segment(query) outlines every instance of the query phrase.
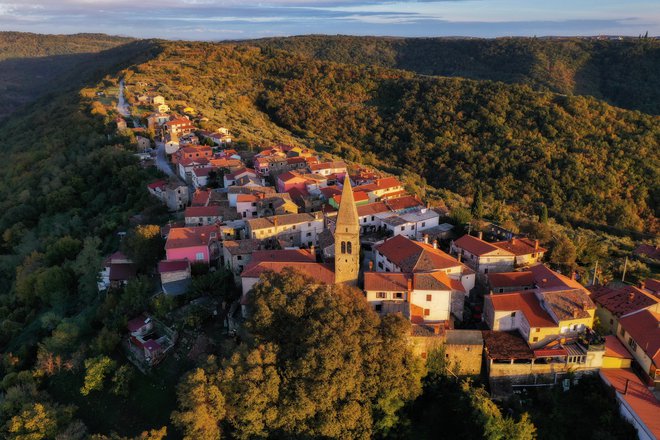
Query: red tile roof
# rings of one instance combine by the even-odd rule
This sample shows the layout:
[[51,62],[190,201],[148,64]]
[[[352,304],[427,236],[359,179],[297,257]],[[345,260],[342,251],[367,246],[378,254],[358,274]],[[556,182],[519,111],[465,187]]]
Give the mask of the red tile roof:
[[649,278],[644,281],[644,283],[643,288],[647,289],[656,294],[660,294],[660,280],[652,279],[653,278]]
[[216,217],[221,215],[221,206],[196,206],[186,207],[184,216],[187,218],[192,217]]
[[636,287],[627,285],[618,287],[597,286],[593,286],[589,288],[592,300],[618,317],[624,316],[630,313],[647,308],[660,302],[660,298],[654,296],[646,293]]
[[389,211],[389,209],[385,203],[381,202],[373,202],[375,203],[370,203],[362,205],[357,207],[358,216],[363,217],[361,216],[373,215],[378,213],[385,212]]
[[521,272],[513,272],[491,273],[487,275],[490,286],[494,289],[499,288],[529,286],[534,287],[535,281],[533,273],[529,271],[523,271]]
[[490,295],[494,310],[504,312],[522,311],[531,327],[556,327],[556,324],[550,316],[541,306],[534,292],[528,291],[523,292],[518,292],[506,293],[494,295]]
[[253,264],[264,261],[288,263],[299,262],[315,262],[316,260],[315,256],[311,254],[308,250],[296,249],[288,249],[284,250],[261,250],[253,252],[251,262]]
[[165,247],[167,249],[185,248],[187,247],[208,245],[211,240],[211,234],[215,233],[218,237],[218,227],[214,225],[207,226],[196,226],[176,228],[171,228],[167,240]]
[[333,161],[329,162],[324,162],[313,164],[310,165],[310,169],[312,172],[327,169],[346,168],[346,164],[342,161]]
[[420,200],[413,196],[408,195],[406,196],[391,199],[387,199],[385,203],[391,210],[396,211],[415,208],[423,206],[423,204]]
[[533,240],[526,238],[514,238],[510,240],[492,243],[493,245],[511,253],[517,256],[522,256],[541,252],[543,253],[548,250],[538,245],[538,240]]
[[623,359],[632,359],[632,356],[629,352],[616,336],[612,335],[606,335],[605,338],[605,356],[618,358]]
[[410,274],[389,272],[364,272],[364,291],[407,291],[408,287],[408,280],[411,280],[412,276]]
[[653,361],[656,367],[660,367],[660,314],[652,312],[648,310],[644,310],[619,319],[620,325],[628,332],[638,345]]
[[258,199],[257,195],[251,194],[239,194],[237,197],[237,202],[256,202]]
[[[355,192],[354,190],[354,200],[356,203],[365,201],[369,200],[368,194],[363,192]],[[341,200],[341,194],[332,196],[332,198],[338,206],[340,204]]]
[[110,265],[109,278],[112,281],[127,281],[132,279],[136,277],[137,269],[134,263],[113,263]]
[[330,186],[322,188],[321,187],[320,191],[324,196],[327,199],[331,198],[334,195],[341,194],[341,190],[335,186]]
[[156,190],[154,189],[161,188],[165,188],[167,184],[168,183],[164,180],[158,180],[147,185],[149,189]]
[[127,327],[130,332],[134,332],[137,331],[145,325],[147,324],[146,319],[147,321],[148,317],[147,317],[143,315],[140,316],[128,321],[127,326]]
[[374,182],[378,190],[393,188],[397,187],[402,186],[402,184],[397,178],[393,177],[387,177],[383,178],[377,179]]
[[660,246],[656,246],[648,244],[640,244],[633,252],[638,255],[646,256],[653,259],[660,259]]
[[386,257],[405,272],[426,271],[451,268],[463,265],[449,255],[429,244],[413,241],[401,235],[398,235],[377,246],[376,250]]
[[636,375],[631,369],[600,369],[600,376],[609,384],[615,388],[621,398],[625,401],[655,438],[660,438],[660,403]]
[[454,241],[454,245],[476,256],[480,256],[496,252],[501,255],[513,255],[512,253],[497,247],[476,237],[467,234]]
[[211,190],[197,190],[193,195],[193,197],[191,205],[194,206],[205,206],[207,205],[211,195]]
[[586,292],[585,287],[575,280],[558,273],[541,264],[536,264],[528,269],[534,274],[536,286],[540,289],[545,290],[579,289]]
[[190,262],[187,260],[164,260],[158,263],[158,269],[159,273],[176,272],[180,271],[184,271],[190,268]]
[[257,278],[262,274],[268,271],[279,272],[286,268],[290,268],[298,271],[308,276],[322,284],[334,284],[334,271],[332,266],[328,264],[324,264],[313,262],[290,262],[268,261],[262,261],[255,264],[251,264],[242,272],[241,277],[246,278]]

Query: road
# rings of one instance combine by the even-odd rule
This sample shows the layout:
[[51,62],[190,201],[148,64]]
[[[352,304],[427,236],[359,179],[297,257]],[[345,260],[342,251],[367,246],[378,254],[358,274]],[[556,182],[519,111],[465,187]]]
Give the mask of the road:
[[122,116],[131,118],[130,109],[128,104],[125,99],[124,92],[124,80],[122,79],[119,84],[119,92],[118,97],[117,110]]
[[156,145],[156,151],[155,164],[158,169],[162,171],[170,177],[178,177],[178,175],[175,175],[167,160],[165,149],[165,144],[160,141],[155,141]]

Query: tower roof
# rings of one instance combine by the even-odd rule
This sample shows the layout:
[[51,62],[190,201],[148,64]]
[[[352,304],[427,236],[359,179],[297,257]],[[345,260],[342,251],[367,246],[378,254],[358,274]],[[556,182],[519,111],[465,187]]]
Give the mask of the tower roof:
[[359,226],[359,218],[349,177],[346,174],[342,191],[342,195],[338,213],[336,223],[337,225],[352,226]]

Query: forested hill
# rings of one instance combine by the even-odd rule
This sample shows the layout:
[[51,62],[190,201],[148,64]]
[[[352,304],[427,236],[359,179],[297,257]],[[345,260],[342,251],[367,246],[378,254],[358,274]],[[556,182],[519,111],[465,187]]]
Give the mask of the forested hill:
[[4,118],[23,105],[32,101],[41,95],[67,85],[72,82],[77,83],[80,70],[87,68],[82,64],[97,63],[102,64],[104,58],[113,58],[112,54],[102,53],[118,46],[130,43],[134,39],[96,34],[52,35],[12,32],[0,32],[0,103],[0,119]]
[[[416,75],[406,71],[369,66],[332,63],[281,51],[263,50],[245,44],[167,43],[157,59],[132,69],[130,80],[160,85],[159,92],[169,100],[184,102],[201,110],[215,124],[227,125],[242,139],[257,142],[296,140],[356,161],[419,176],[438,188],[444,188],[470,197],[480,185],[486,198],[504,201],[532,213],[545,203],[554,217],[633,230],[652,230],[660,193],[657,185],[660,181],[657,148],[660,141],[660,118],[620,109],[592,98],[535,92],[529,86]],[[291,138],[283,138],[283,128],[289,131]]]
[[629,38],[622,40],[602,40],[579,38],[510,38],[488,39],[406,38],[335,36],[301,36],[299,37],[264,39],[249,43],[268,48],[274,48],[298,53],[321,60],[382,66],[408,70],[423,74],[527,84],[538,90],[567,94],[590,95],[621,107],[660,115],[660,43],[657,39]]

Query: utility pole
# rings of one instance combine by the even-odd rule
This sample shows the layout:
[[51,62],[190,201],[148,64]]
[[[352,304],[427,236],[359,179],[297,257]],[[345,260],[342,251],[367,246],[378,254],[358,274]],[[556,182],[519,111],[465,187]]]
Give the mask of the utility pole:
[[627,269],[628,258],[626,255],[625,259],[623,271],[622,277],[621,281],[624,282],[625,280],[626,271]]
[[595,285],[596,280],[596,276],[598,267],[598,259],[595,264],[593,277],[592,280],[592,286]]

